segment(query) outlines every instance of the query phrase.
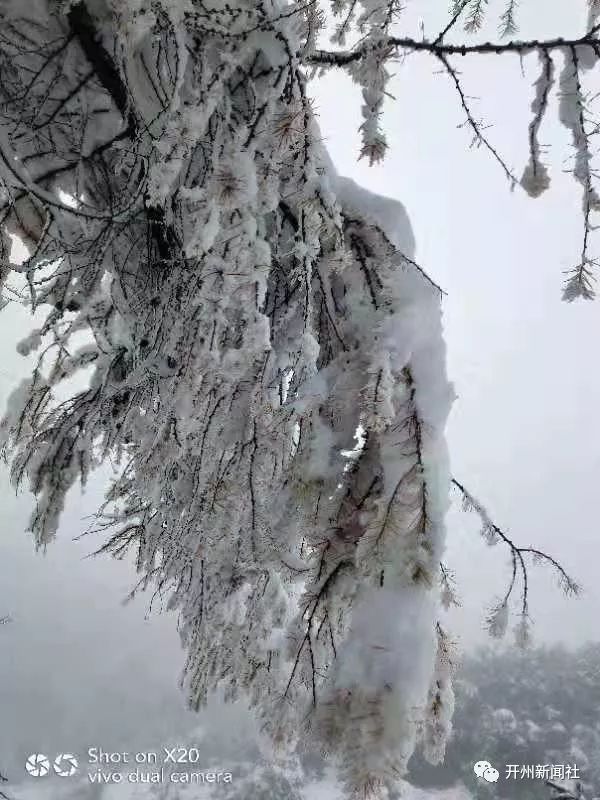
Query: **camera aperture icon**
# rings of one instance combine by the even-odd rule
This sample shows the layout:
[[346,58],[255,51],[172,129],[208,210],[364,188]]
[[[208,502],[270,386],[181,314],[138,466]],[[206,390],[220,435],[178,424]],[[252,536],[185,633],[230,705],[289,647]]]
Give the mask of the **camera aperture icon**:
[[[56,756],[52,764],[55,773],[60,777],[72,777],[78,772],[78,760],[73,754],[67,753],[63,753]],[[50,760],[46,755],[40,754],[32,754],[26,759],[25,768],[29,775],[36,778],[48,776],[50,770]]]
[[71,777],[76,774],[78,767],[78,763],[77,759],[74,755],[67,753],[57,755],[53,765],[55,773],[61,777]]
[[50,763],[48,757],[42,754],[32,754],[26,759],[25,768],[28,773],[33,777],[44,777],[49,773],[50,767]]

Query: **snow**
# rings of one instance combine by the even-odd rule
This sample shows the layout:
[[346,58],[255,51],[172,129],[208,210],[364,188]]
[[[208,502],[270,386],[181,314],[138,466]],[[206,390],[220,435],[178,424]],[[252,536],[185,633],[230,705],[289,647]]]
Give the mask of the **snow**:
[[[174,784],[166,789],[158,786],[133,786],[124,784],[105,786],[93,786],[87,782],[62,780],[63,781],[51,781],[42,783],[21,784],[10,789],[14,800],[214,800],[219,791],[214,785],[190,784]],[[461,785],[442,790],[420,789],[401,781],[399,788],[402,800],[473,800],[469,792]],[[347,800],[343,788],[330,774],[324,780],[308,782],[301,787],[302,800]],[[283,796],[276,800],[287,800]]]
[[[424,595],[411,587],[393,590],[375,589],[365,592],[354,608],[350,633],[340,652],[339,663],[334,682],[336,687],[360,687],[366,690],[375,690],[387,683],[396,683],[398,695],[397,700],[402,706],[405,697],[423,703],[428,686],[430,673],[435,651],[435,641],[433,627],[429,636],[422,634],[430,627],[429,623],[435,612],[434,599],[429,595]],[[403,708],[397,715],[400,721],[405,715]],[[393,706],[393,697],[388,700]]]
[[490,636],[499,639],[505,635],[508,625],[509,613],[508,604],[506,601],[502,601],[491,611],[486,621],[487,626]]
[[[470,793],[461,785],[442,790],[422,789],[412,786],[405,782],[400,782],[399,787],[402,800],[472,800]],[[308,783],[304,789],[305,800],[347,800],[342,788],[334,779],[330,778],[322,781]]]
[[374,193],[356,183],[353,179],[336,174],[331,161],[328,170],[335,175],[334,182],[335,192],[343,207],[353,209],[363,214],[365,219],[374,225],[378,225],[384,231],[395,246],[407,256],[413,258],[415,253],[415,239],[407,212],[403,204],[396,199]]
[[516,729],[517,723],[514,713],[510,709],[504,708],[494,709],[493,717],[503,731],[511,731]]
[[581,84],[580,65],[577,52],[564,47],[564,62],[559,81],[559,118],[562,124],[570,131],[574,153],[573,175],[583,188],[582,197],[583,214],[589,208],[596,210],[600,207],[600,199],[592,183],[591,157],[588,134],[585,128],[586,108],[586,103]]
[[548,98],[554,82],[554,61],[546,54],[540,53],[540,74],[535,84],[535,95],[531,107],[533,118],[529,128],[530,140],[530,159],[521,179],[521,185],[531,197],[537,197],[549,187],[550,181],[547,169],[540,159],[541,153],[538,137],[541,124],[548,106]]
[[531,623],[528,617],[524,615],[521,615],[513,630],[516,647],[525,648],[529,646],[531,642]]

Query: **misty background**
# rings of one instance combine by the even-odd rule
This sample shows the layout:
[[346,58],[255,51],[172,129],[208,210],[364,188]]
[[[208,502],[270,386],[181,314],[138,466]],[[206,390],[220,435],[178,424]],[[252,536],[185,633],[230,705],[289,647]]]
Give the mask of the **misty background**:
[[[531,567],[530,603],[535,641],[575,646],[598,636],[600,601],[597,566],[600,548],[597,532],[600,466],[600,381],[596,350],[600,335],[600,302],[562,303],[563,272],[578,262],[582,240],[581,188],[565,170],[571,165],[568,132],[557,122],[556,91],[539,140],[551,146],[546,157],[553,181],[548,193],[534,201],[517,188],[512,193],[500,169],[484,149],[469,149],[471,138],[453,86],[432,58],[414,54],[398,65],[383,118],[390,148],[384,164],[372,168],[358,159],[361,98],[357,87],[335,71],[311,84],[322,133],[338,171],[371,190],[399,199],[407,207],[417,243],[417,260],[446,291],[443,308],[449,375],[458,394],[446,429],[453,473],[487,508],[493,518],[517,543],[541,548],[559,560],[584,589],[580,598],[566,599],[546,569]],[[23,761],[30,752],[77,752],[92,746],[131,750],[180,741],[203,720],[220,729],[237,723],[239,710],[214,705],[204,717],[188,712],[177,684],[183,661],[174,614],[162,612],[159,597],[149,615],[150,592],[124,607],[121,602],[137,580],[130,561],[85,557],[103,542],[91,536],[75,541],[102,500],[102,476],[92,480],[84,496],[72,491],[57,539],[46,551],[35,554],[31,535],[24,533],[33,500],[26,492],[16,497],[4,466],[0,470],[0,615],[9,614],[13,622],[0,627],[0,768],[15,783],[24,778]],[[503,56],[461,59],[462,79],[476,115],[495,125],[486,132],[519,177],[528,159],[527,128],[538,59]],[[499,545],[491,549],[479,538],[477,519],[461,512],[458,497],[448,517],[447,565],[455,571],[462,607],[447,616],[446,625],[466,652],[487,639],[481,625],[488,605],[504,590],[509,576],[508,553]],[[581,36],[586,20],[586,1],[526,0],[518,11],[521,37]],[[0,407],[18,380],[29,373],[32,361],[15,354],[15,344],[28,333],[30,321],[26,311],[10,303],[0,314]],[[407,35],[435,37],[448,19],[446,0],[426,0],[405,9],[403,25]],[[496,38],[496,3],[492,3],[486,38]]]

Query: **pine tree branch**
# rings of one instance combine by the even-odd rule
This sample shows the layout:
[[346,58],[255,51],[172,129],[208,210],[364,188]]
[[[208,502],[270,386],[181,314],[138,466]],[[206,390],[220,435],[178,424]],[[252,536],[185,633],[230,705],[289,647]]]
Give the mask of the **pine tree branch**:
[[512,185],[516,184],[517,180],[510,169],[495,148],[483,133],[481,124],[476,121],[468,104],[467,99],[461,84],[456,70],[449,62],[444,53],[436,53],[437,57],[441,61],[454,84],[457,92],[460,98],[461,105],[466,115],[466,122],[473,131],[473,145],[482,145],[486,148],[501,167],[505,175]]
[[[598,210],[599,199],[592,182],[590,135],[586,129],[586,112],[580,74],[579,56],[575,47],[570,47],[567,57],[571,62],[575,96],[573,101],[576,107],[576,120],[569,125],[573,136],[573,145],[576,150],[576,165],[574,171],[575,176],[582,186],[583,194],[583,238],[580,263],[567,272],[568,276],[562,298],[570,302],[576,297],[587,299],[594,299],[593,283],[595,279],[592,269],[597,268],[600,262],[590,256],[589,249],[592,226],[591,215],[593,210]],[[568,70],[568,61],[564,67]]]
[[[80,2],[72,6],[67,16],[70,26],[94,72],[102,85],[109,94],[125,122],[126,128],[134,138],[139,130],[138,120],[126,87],[113,61],[102,45],[92,18],[84,2]],[[164,209],[146,203],[146,212],[150,225],[151,235],[156,244],[160,260],[166,262],[172,260],[180,247],[173,227],[166,222]]]
[[525,618],[528,614],[528,601],[529,585],[528,570],[525,561],[525,556],[531,556],[535,561],[548,563],[558,574],[561,587],[567,595],[577,595],[581,590],[580,586],[572,579],[558,561],[544,552],[532,547],[520,547],[497,525],[491,520],[486,510],[458,480],[452,477],[451,482],[461,495],[463,500],[463,509],[467,511],[473,511],[481,518],[483,525],[483,532],[489,543],[494,544],[499,539],[509,548],[512,564],[512,574],[508,588],[500,604],[504,608],[509,600],[515,587],[517,576],[521,575],[522,582],[521,601],[521,615]]
[[[395,253],[404,261],[416,270],[431,287],[437,291],[442,298],[448,294],[445,290],[441,288],[417,262],[410,258],[393,244],[382,230],[378,229],[379,234],[391,253]],[[351,225],[361,225],[360,221],[344,214],[344,227]]]
[[545,784],[555,792],[558,793],[553,796],[553,800],[586,800],[583,796],[583,788],[581,783],[577,782],[575,791],[562,787],[550,780],[546,780]]
[[566,48],[587,46],[592,48],[596,54],[600,53],[600,40],[597,35],[600,25],[597,25],[583,36],[575,39],[568,39],[561,37],[545,40],[538,39],[518,41],[514,40],[505,43],[489,42],[471,45],[445,44],[439,36],[435,41],[419,40],[409,37],[388,37],[373,43],[367,42],[351,50],[339,51],[316,50],[304,59],[307,64],[318,66],[342,67],[365,58],[375,50],[392,48],[412,52],[423,52],[438,56],[460,56],[494,54],[499,55],[511,53],[521,56],[538,51],[551,52]]
[[137,122],[130,105],[127,90],[113,61],[99,41],[98,33],[95,29],[93,21],[84,3],[80,2],[71,6],[67,18],[73,34],[77,39],[87,60],[92,67],[100,82],[112,98],[118,110],[131,127],[135,128]]
[[439,34],[434,41],[434,45],[441,45],[445,37],[455,25],[459,19],[466,7],[466,3],[460,3],[458,8],[447,25]]

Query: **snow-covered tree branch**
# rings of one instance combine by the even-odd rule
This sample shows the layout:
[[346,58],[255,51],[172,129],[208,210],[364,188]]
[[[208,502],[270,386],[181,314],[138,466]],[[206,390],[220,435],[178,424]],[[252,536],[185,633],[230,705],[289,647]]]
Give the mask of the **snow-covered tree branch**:
[[[497,639],[503,637],[507,629],[509,614],[509,603],[520,578],[519,621],[515,630],[517,642],[522,645],[526,645],[530,638],[529,597],[529,577],[527,563],[528,559],[536,564],[544,564],[552,569],[557,577],[560,587],[566,595],[577,595],[581,588],[552,556],[535,548],[519,546],[497,525],[492,521],[487,511],[458,480],[452,478],[452,484],[461,495],[464,512],[473,512],[478,515],[482,523],[481,534],[488,545],[493,546],[499,543],[503,544],[509,549],[511,564],[511,576],[506,592],[492,608],[486,622],[490,635]],[[450,591],[450,600],[452,600],[452,592],[446,571],[442,567],[442,582],[446,593]]]
[[[322,143],[308,90],[308,72],[313,64],[345,66],[363,88],[363,155],[376,162],[388,147],[379,122],[391,58],[399,47],[426,50],[442,62],[454,81],[475,136],[483,137],[449,58],[456,54],[493,52],[492,44],[453,50],[443,35],[426,47],[404,45],[389,32],[401,18],[399,3],[363,0],[357,29],[366,38],[349,53],[326,55],[316,44],[324,18],[316,4],[239,0],[93,0],[2,0],[0,35],[0,276],[13,300],[23,298],[46,319],[20,343],[20,353],[39,352],[37,367],[11,396],[0,438],[17,486],[26,482],[38,501],[29,526],[39,548],[52,542],[69,489],[107,460],[117,469],[94,530],[109,535],[97,552],[135,552],[140,586],[169,592],[188,657],[182,682],[195,709],[219,686],[230,700],[246,694],[274,742],[286,748],[310,737],[335,758],[352,797],[382,797],[419,744],[433,762],[442,758],[452,712],[452,645],[439,620],[439,587],[447,597],[451,575],[441,563],[450,478],[443,433],[453,394],[446,375],[440,312],[441,290],[415,260],[411,229],[401,204],[372,194],[337,175]],[[578,156],[577,178],[586,190],[586,238],[595,206],[580,79],[582,45],[596,53],[595,27],[588,42],[498,45],[497,52],[568,51],[561,116],[572,132]],[[359,4],[336,0],[333,11],[345,18],[335,37],[340,46]],[[545,112],[549,63],[542,58],[545,77],[536,95],[536,120]],[[15,238],[29,249],[22,264],[12,255]],[[518,563],[534,551],[507,543]],[[529,139],[539,175],[536,121]],[[570,296],[588,279],[584,269],[571,283]],[[472,29],[477,27],[477,4],[468,2]]]
[[[455,89],[465,118],[465,127],[472,135],[472,145],[485,148],[500,167],[512,187],[519,186],[535,198],[551,185],[548,170],[541,160],[538,132],[548,108],[549,92],[553,84],[556,60],[561,61],[559,120],[572,133],[573,161],[572,173],[582,187],[583,233],[580,259],[568,273],[563,295],[566,302],[579,298],[592,299],[595,295],[593,286],[598,259],[591,254],[590,236],[593,230],[592,215],[600,210],[591,140],[598,132],[598,124],[592,107],[598,95],[585,76],[596,65],[600,51],[600,7],[596,0],[589,0],[588,30],[578,37],[469,43],[448,41],[448,37],[462,24],[469,35],[479,31],[489,10],[489,0],[455,0],[449,24],[434,37],[418,39],[408,36],[391,35],[390,24],[400,13],[395,2],[364,3],[365,12],[354,21],[358,4],[352,0],[332,0],[333,13],[344,20],[337,27],[334,43],[343,46],[348,35],[355,33],[358,37],[354,46],[349,49],[324,50],[316,48],[304,59],[321,73],[332,68],[344,69],[363,89],[363,154],[374,164],[384,158],[387,144],[380,121],[386,84],[390,76],[386,66],[414,53],[429,56],[441,65]],[[530,160],[519,179],[485,133],[486,125],[475,117],[454,58],[512,55],[522,59],[536,54],[540,62],[539,78],[536,82],[529,136]],[[502,36],[517,34],[516,1],[508,0],[501,14],[499,28]],[[365,77],[378,73],[378,80],[366,87]]]

